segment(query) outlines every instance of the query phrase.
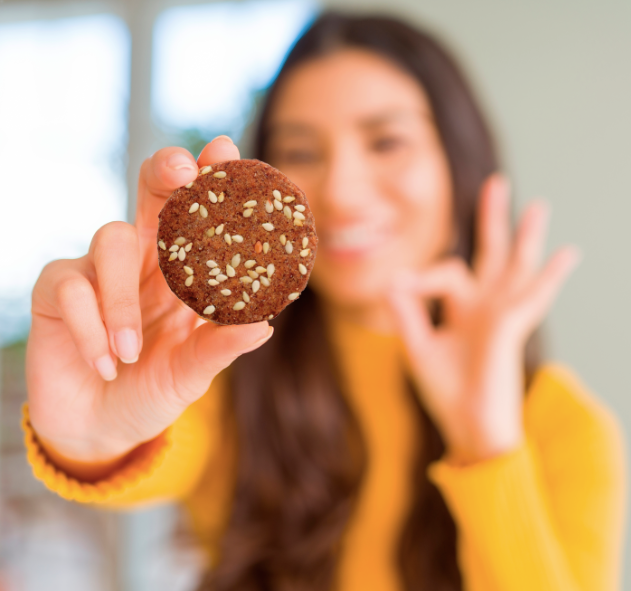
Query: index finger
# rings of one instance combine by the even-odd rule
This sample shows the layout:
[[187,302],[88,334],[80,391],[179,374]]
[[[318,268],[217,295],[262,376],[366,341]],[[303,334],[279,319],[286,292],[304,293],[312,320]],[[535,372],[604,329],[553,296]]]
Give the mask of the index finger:
[[225,160],[239,159],[239,150],[227,136],[218,136],[203,149],[197,163],[189,151],[179,147],[170,147],[159,150],[154,155],[143,162],[140,170],[135,224],[138,230],[141,250],[145,255],[148,248],[154,249],[158,224],[158,215],[168,197],[178,188],[187,184],[197,178],[199,167]]

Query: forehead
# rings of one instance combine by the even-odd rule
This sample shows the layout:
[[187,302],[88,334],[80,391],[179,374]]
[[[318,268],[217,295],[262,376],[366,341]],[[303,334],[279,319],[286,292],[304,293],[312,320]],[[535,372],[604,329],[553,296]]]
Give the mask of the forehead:
[[340,50],[297,66],[287,77],[279,89],[270,116],[271,126],[287,128],[298,126],[325,128],[344,126],[365,126],[371,122],[376,124],[405,119],[406,115],[431,115],[431,109],[425,92],[419,82],[392,61],[376,53],[360,49],[348,49]]

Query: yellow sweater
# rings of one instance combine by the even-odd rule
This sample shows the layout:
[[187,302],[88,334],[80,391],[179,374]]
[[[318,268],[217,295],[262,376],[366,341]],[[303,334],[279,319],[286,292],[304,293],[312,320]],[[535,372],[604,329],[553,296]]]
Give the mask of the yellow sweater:
[[[429,477],[441,491],[459,529],[459,561],[466,591],[611,591],[619,589],[621,547],[625,517],[625,469],[621,432],[615,419],[567,370],[548,365],[538,371],[524,404],[526,443],[507,454],[466,467],[453,467],[440,460],[429,467]],[[415,438],[410,403],[405,390],[398,340],[337,320],[333,332],[347,392],[363,428],[370,460],[358,507],[348,527],[338,573],[339,588],[344,591],[396,591],[401,589],[394,552],[401,527],[411,501],[407,484]],[[121,509],[163,500],[182,500],[189,508],[196,531],[212,558],[228,515],[236,456],[232,434],[222,427],[220,411],[226,392],[225,375],[220,375],[201,399],[190,407],[162,436],[140,448],[120,471],[93,485],[72,479],[52,465],[41,449],[25,415],[27,454],[36,476],[65,499]]]

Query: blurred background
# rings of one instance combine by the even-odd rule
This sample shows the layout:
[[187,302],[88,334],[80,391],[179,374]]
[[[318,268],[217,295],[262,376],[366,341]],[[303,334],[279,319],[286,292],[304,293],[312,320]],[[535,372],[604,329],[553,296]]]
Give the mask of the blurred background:
[[[131,515],[95,511],[60,501],[33,479],[24,459],[19,424],[20,407],[25,399],[24,353],[29,327],[30,292],[42,267],[52,259],[82,256],[97,228],[112,220],[133,220],[136,179],[141,161],[161,146],[179,144],[196,153],[217,134],[231,134],[247,157],[249,128],[259,100],[296,37],[323,8],[387,12],[423,25],[446,40],[466,68],[494,124],[516,195],[517,211],[532,196],[544,196],[554,206],[550,248],[571,240],[583,248],[584,262],[554,307],[546,329],[549,357],[572,366],[631,431],[631,315],[630,232],[631,208],[631,2],[627,0],[425,0],[257,0],[206,2],[167,0],[40,1],[0,0],[0,235],[4,257],[0,255],[0,590],[186,591],[193,588],[201,563],[184,518],[174,506],[153,507]],[[631,590],[631,573],[624,588]]]

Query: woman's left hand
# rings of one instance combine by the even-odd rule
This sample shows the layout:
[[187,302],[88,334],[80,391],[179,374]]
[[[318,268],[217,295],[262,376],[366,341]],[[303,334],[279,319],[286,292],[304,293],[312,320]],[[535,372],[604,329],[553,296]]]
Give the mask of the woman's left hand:
[[[418,387],[424,406],[444,438],[449,462],[467,464],[486,459],[515,448],[523,439],[522,411],[524,382],[524,350],[527,339],[543,319],[561,287],[580,259],[575,247],[561,248],[549,259],[543,268],[539,267],[547,231],[548,209],[543,202],[532,203],[524,213],[513,237],[510,226],[508,184],[500,175],[493,175],[483,185],[478,214],[476,255],[471,269],[461,258],[451,257],[423,271],[401,277],[389,298],[407,351],[410,369]],[[442,318],[439,326],[433,326],[427,304],[431,300],[441,301]]]

